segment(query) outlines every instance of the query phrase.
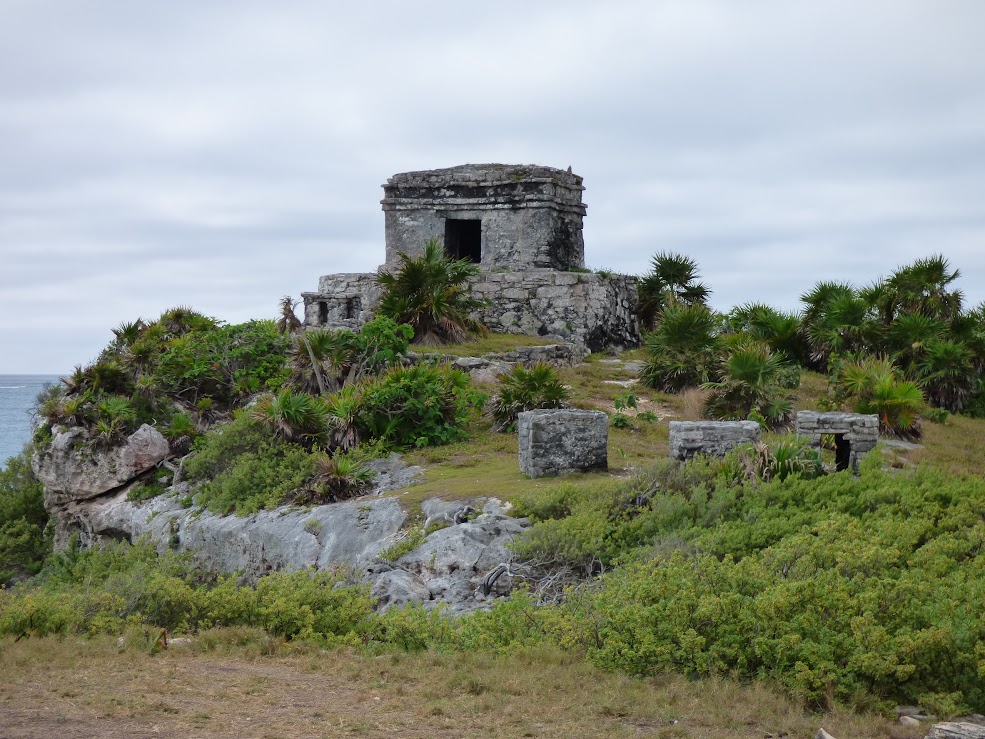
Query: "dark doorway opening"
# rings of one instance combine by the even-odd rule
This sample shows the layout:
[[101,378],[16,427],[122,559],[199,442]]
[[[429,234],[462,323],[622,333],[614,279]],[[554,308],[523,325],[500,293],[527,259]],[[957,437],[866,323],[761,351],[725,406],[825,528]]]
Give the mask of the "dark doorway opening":
[[851,443],[846,439],[844,434],[834,434],[835,448],[835,455],[836,471],[844,471],[849,469],[851,457]]
[[464,259],[476,264],[481,263],[481,220],[446,219],[445,226],[445,251],[447,256],[453,259]]
[[357,297],[351,297],[346,300],[345,309],[345,319],[350,320],[356,318],[358,313],[361,311],[361,299]]
[[318,307],[319,325],[325,325],[328,321],[328,306],[326,301],[319,301]]

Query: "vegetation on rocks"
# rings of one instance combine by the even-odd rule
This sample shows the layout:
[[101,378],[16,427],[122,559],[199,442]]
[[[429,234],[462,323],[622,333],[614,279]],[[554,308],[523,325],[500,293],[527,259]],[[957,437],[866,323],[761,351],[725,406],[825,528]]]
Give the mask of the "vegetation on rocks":
[[[498,492],[535,523],[514,545],[510,576],[519,587],[488,610],[457,618],[417,606],[377,613],[367,590],[345,572],[272,574],[252,585],[198,570],[187,556],[157,552],[144,541],[47,556],[50,542],[41,489],[24,458],[14,458],[0,475],[0,585],[0,645],[27,635],[127,635],[150,628],[214,638],[213,628],[258,629],[297,650],[344,646],[373,653],[411,651],[518,658],[561,653],[605,669],[651,678],[669,673],[778,685],[810,709],[886,710],[910,702],[942,717],[985,708],[985,490],[980,459],[981,372],[985,364],[985,309],[964,310],[952,269],[939,257],[919,261],[867,288],[823,282],[804,295],[799,315],[752,303],[721,315],[710,309],[693,260],[663,254],[640,286],[653,319],[638,385],[596,359],[577,369],[518,368],[501,378],[492,421],[478,414],[487,397],[462,372],[407,356],[414,329],[383,315],[358,331],[302,331],[288,299],[279,321],[226,326],[182,307],[151,323],[122,324],[102,356],[44,397],[37,444],[48,444],[56,426],[84,426],[96,451],[148,422],[161,429],[192,492],[188,502],[216,512],[248,514],[281,505],[335,502],[363,493],[370,479],[362,461],[395,448],[430,466],[430,480],[400,500],[418,502],[423,494],[462,497]],[[878,413],[884,433],[926,442],[911,458],[871,453],[860,474],[824,474],[831,455],[775,433],[718,461],[644,463],[666,448],[666,417],[752,418],[779,432],[802,407]],[[522,479],[516,471],[516,438],[493,431],[512,422],[520,410],[565,404],[639,413],[610,427],[610,458],[618,475],[592,474],[550,483]],[[390,278],[394,292],[428,276],[439,289],[389,298],[393,316],[416,324],[428,341],[466,336],[469,305],[458,301],[467,270],[429,253]],[[428,533],[419,524],[381,556],[392,560],[422,542]],[[155,472],[132,492],[135,499],[153,496],[168,482]],[[945,460],[933,460],[947,433],[966,444]],[[946,417],[937,408],[953,413],[948,427],[921,422]]]

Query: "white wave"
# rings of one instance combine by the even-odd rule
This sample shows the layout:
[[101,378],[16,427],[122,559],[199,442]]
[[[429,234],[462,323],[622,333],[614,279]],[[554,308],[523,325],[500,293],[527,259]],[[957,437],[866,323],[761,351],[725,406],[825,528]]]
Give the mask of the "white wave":
[[27,387],[28,386],[0,386],[0,390],[13,389],[23,389]]

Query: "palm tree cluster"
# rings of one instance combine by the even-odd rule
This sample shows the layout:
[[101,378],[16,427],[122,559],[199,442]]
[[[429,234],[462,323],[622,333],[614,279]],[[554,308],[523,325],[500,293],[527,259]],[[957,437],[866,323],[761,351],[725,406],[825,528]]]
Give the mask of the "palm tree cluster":
[[833,402],[863,412],[880,414],[883,432],[910,437],[920,434],[919,415],[931,408],[985,415],[985,389],[980,378],[985,367],[985,306],[965,311],[961,292],[953,285],[960,275],[941,254],[920,259],[861,289],[843,282],[821,281],[801,297],[804,308],[799,314],[780,311],[758,302],[739,306],[722,316],[704,305],[708,290],[698,282],[697,265],[687,257],[662,253],[653,258],[653,271],[639,281],[641,311],[654,320],[644,342],[650,356],[640,376],[645,384],[669,393],[700,386],[712,391],[706,412],[713,418],[760,416],[780,422],[788,415],[776,392],[791,383],[798,366],[830,374]]

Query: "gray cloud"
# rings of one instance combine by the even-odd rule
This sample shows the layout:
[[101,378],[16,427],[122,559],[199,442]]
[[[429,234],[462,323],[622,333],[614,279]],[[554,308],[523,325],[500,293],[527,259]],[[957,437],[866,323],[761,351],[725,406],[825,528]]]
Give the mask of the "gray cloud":
[[698,259],[718,307],[755,299],[794,309],[799,295],[820,278],[851,278],[863,284],[916,257],[942,251],[961,272],[968,302],[985,300],[985,87],[985,54],[979,40],[985,6],[975,0],[873,0],[868,3],[699,0],[636,2],[367,3],[355,8],[334,3],[172,2],[6,0],[0,35],[0,372],[61,372],[96,355],[117,323],[183,303],[232,321],[273,314],[278,297],[314,288],[319,273],[372,270],[384,256],[380,185],[393,172],[482,161],[533,162],[572,168],[587,179],[587,260],[594,266],[641,273],[657,249],[684,251]]

